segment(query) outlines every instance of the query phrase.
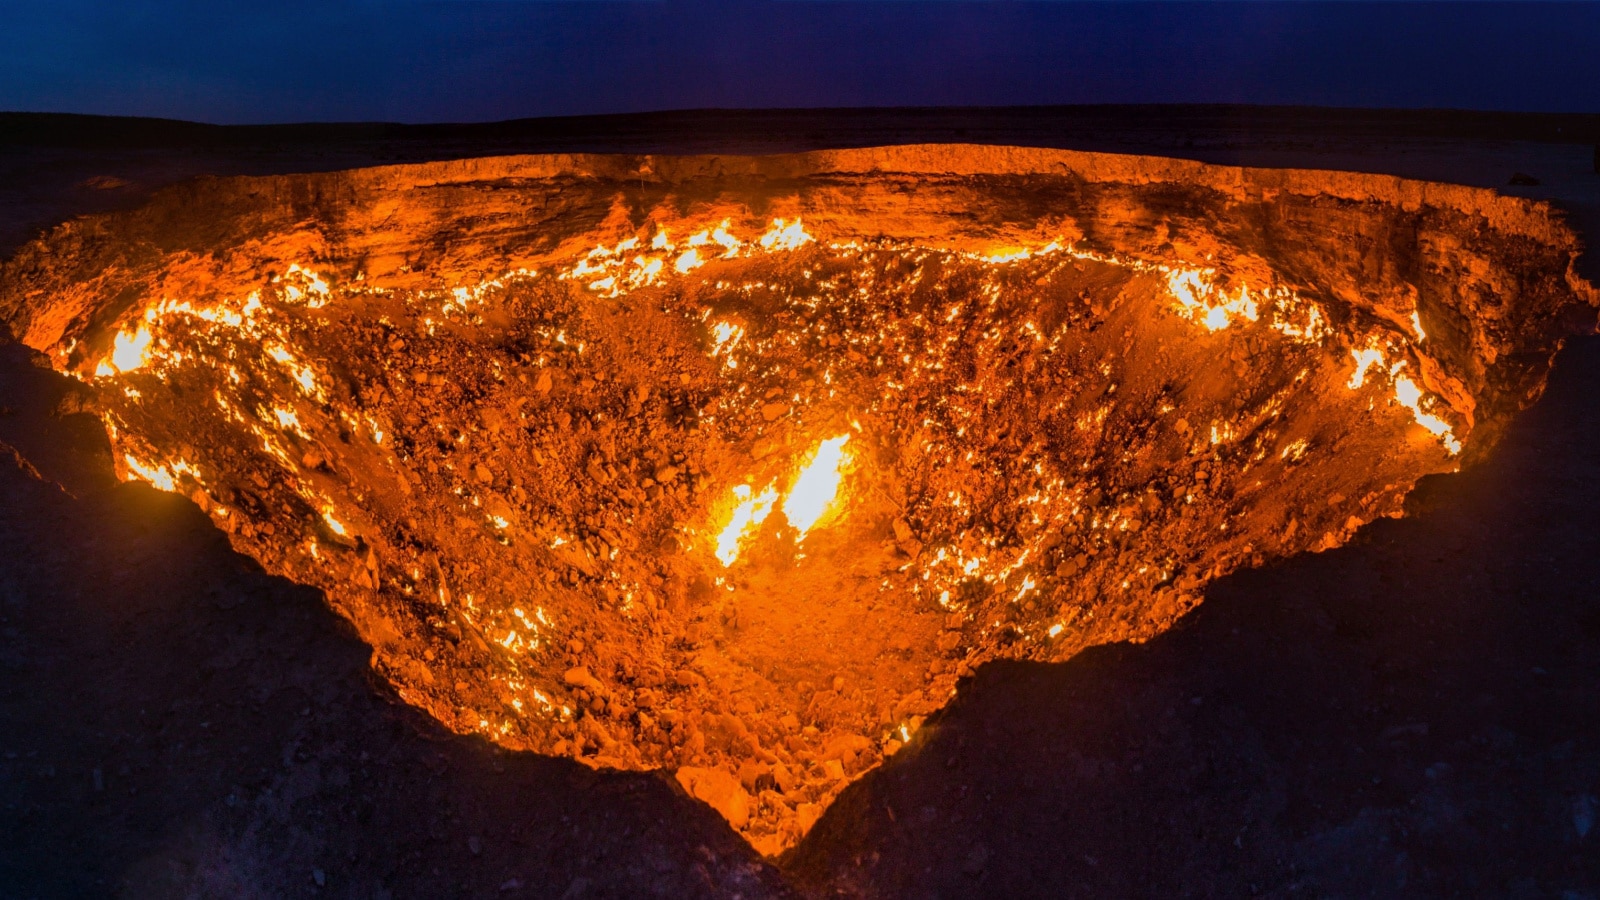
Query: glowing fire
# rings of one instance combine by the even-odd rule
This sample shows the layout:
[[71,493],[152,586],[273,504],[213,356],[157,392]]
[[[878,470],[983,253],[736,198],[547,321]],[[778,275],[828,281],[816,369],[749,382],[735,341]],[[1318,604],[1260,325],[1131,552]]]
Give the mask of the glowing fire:
[[1052,242],[1038,249],[1022,248],[997,249],[983,256],[983,260],[991,264],[1003,264],[1028,260],[1036,257],[1048,255],[1060,251],[1061,247],[1060,242]]
[[174,477],[165,467],[145,465],[137,460],[131,455],[124,455],[124,461],[130,473],[164,491],[172,492],[176,490],[176,485]]
[[1364,385],[1368,372],[1374,368],[1382,368],[1384,363],[1384,354],[1380,349],[1373,347],[1351,351],[1356,363],[1356,368],[1347,383],[1347,387],[1352,390],[1359,389]]
[[725,567],[730,566],[738,558],[740,547],[747,534],[766,520],[778,498],[775,488],[770,485],[758,495],[753,495],[750,485],[740,485],[733,488],[733,493],[740,501],[735,507],[728,523],[718,535],[716,555]]
[[1213,284],[1201,270],[1174,269],[1168,273],[1167,280],[1169,291],[1187,315],[1211,331],[1221,330],[1238,318],[1253,322],[1259,319],[1259,310],[1247,287],[1241,287],[1237,296],[1230,298]]
[[725,219],[713,228],[704,228],[687,238],[680,247],[665,230],[656,231],[648,243],[649,253],[636,252],[647,242],[636,236],[625,239],[613,246],[596,246],[560,277],[585,280],[589,288],[610,297],[658,283],[668,271],[684,275],[704,265],[709,258],[734,259],[755,252],[773,253],[797,250],[815,240],[805,229],[800,218],[790,221],[780,218],[772,221],[770,228],[752,242],[743,241],[732,232],[732,219]]
[[718,355],[736,346],[744,334],[744,328],[729,322],[718,322],[713,327],[714,342],[713,355]]
[[783,502],[783,511],[787,520],[798,532],[797,540],[803,537],[827,512],[838,492],[842,477],[842,467],[848,459],[843,449],[850,435],[841,435],[822,442],[810,461],[801,469]]
[[322,511],[322,516],[325,523],[333,533],[342,537],[348,535],[348,528],[334,516],[331,507],[325,507]]
[[710,235],[711,241],[724,248],[724,258],[734,258],[744,244],[728,231],[729,220],[724,220]]
[[787,224],[781,218],[774,221],[772,229],[759,238],[758,242],[763,249],[768,251],[779,250],[795,250],[814,240],[812,236],[805,231],[799,219]]
[[291,303],[304,302],[309,308],[320,308],[326,304],[330,297],[330,286],[324,278],[316,273],[297,264],[291,264],[285,273],[276,280],[281,286],[286,300]]
[[142,367],[148,362],[153,337],[148,327],[140,326],[134,333],[122,332],[115,336],[112,355],[100,364],[96,374],[102,377],[133,371]]
[[1462,448],[1460,441],[1454,437],[1450,424],[1439,417],[1425,411],[1422,407],[1423,391],[1406,375],[1397,375],[1395,380],[1396,402],[1412,411],[1415,422],[1439,438],[1451,455],[1459,454]]
[[757,496],[748,484],[733,487],[733,494],[739,501],[732,511],[727,523],[717,535],[716,556],[726,568],[738,559],[741,547],[748,537],[768,516],[781,497],[781,508],[786,520],[797,531],[796,540],[800,540],[826,516],[837,497],[848,456],[843,450],[850,437],[846,434],[822,441],[805,464],[800,468],[788,490],[781,496],[771,484]]
[[675,271],[680,274],[685,274],[704,264],[697,249],[692,248],[685,251],[679,256],[674,265]]
[[123,458],[130,480],[137,479],[142,480],[163,491],[174,492],[178,491],[177,478],[181,475],[187,475],[199,481],[199,473],[195,468],[183,460],[179,460],[169,465],[147,464],[141,462],[130,454],[124,454]]
[[[1453,433],[1452,426],[1442,418],[1426,410],[1423,405],[1430,399],[1412,379],[1399,372],[1406,365],[1403,360],[1386,369],[1393,380],[1395,402],[1411,411],[1416,423],[1438,438],[1449,454],[1458,455],[1464,446]],[[1387,361],[1383,350],[1375,346],[1351,351],[1357,365],[1346,385],[1351,390],[1362,388],[1372,371],[1385,372]]]

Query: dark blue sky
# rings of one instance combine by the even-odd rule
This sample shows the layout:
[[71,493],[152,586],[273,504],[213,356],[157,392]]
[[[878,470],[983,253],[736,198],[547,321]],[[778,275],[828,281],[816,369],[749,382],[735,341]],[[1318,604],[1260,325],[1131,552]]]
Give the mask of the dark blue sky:
[[477,121],[529,116],[694,108],[1163,102],[1228,102],[1600,112],[1600,3],[1142,2],[898,2],[894,0],[443,0],[263,0],[259,2],[156,0],[0,0],[0,109],[164,116],[226,123],[322,120]]

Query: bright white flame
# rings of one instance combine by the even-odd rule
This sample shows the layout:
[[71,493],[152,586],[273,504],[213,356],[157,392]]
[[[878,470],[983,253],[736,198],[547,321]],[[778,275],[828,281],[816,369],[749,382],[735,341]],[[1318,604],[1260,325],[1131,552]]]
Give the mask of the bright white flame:
[[790,524],[799,532],[798,539],[803,537],[825,514],[836,497],[842,478],[841,468],[848,458],[843,449],[850,437],[846,434],[823,441],[809,462],[798,474],[783,503],[783,511]]
[[1438,437],[1451,455],[1457,455],[1462,447],[1460,441],[1454,437],[1450,424],[1439,417],[1424,411],[1421,406],[1423,392],[1408,376],[1398,375],[1395,379],[1396,401],[1411,411],[1416,422],[1431,433]]
[[1061,250],[1061,245],[1059,241],[1053,241],[1037,250],[1026,248],[1002,248],[993,250],[981,257],[984,262],[992,264],[1003,264],[1027,260],[1039,256],[1046,256]]
[[322,512],[323,519],[330,529],[336,534],[340,536],[346,536],[348,532],[346,526],[340,522],[333,516],[331,508],[325,508]]
[[301,390],[313,395],[317,394],[317,375],[311,371],[309,365],[297,365],[290,370],[290,376],[294,379],[294,383],[299,384]]
[[199,483],[201,479],[199,471],[184,460],[177,460],[167,465],[148,465],[141,463],[130,454],[124,454],[124,460],[131,475],[144,480],[163,491],[174,492],[178,490],[177,479],[179,475],[187,475]]
[[740,341],[745,333],[742,327],[729,322],[717,322],[712,329],[714,339],[713,356],[719,356],[726,352],[730,352]]
[[[326,280],[316,273],[297,264],[290,264],[284,276],[280,276],[277,280],[284,285],[284,296],[289,301],[295,303],[305,300],[307,305],[312,308],[319,308],[327,304],[330,294],[330,288]],[[299,283],[283,283],[292,278]]]
[[1411,323],[1417,336],[1418,340],[1425,340],[1427,336],[1420,320],[1420,316],[1418,311],[1413,311],[1411,318]]
[[1310,341],[1319,341],[1323,336],[1326,329],[1325,320],[1318,306],[1313,303],[1306,303],[1306,324],[1302,327],[1279,317],[1271,324],[1274,329],[1292,338]]
[[108,364],[103,362],[97,370],[97,375],[109,375],[128,372],[140,368],[148,361],[152,335],[148,328],[142,325],[134,333],[121,332],[114,339],[113,351]]
[[1253,322],[1259,319],[1259,310],[1247,287],[1241,287],[1237,297],[1230,298],[1210,282],[1209,273],[1199,270],[1174,269],[1167,274],[1167,285],[1170,293],[1179,303],[1185,314],[1211,331],[1216,331],[1226,327],[1237,317]]
[[743,244],[727,230],[730,220],[725,220],[710,234],[710,240],[724,248],[724,258],[730,258],[735,257]]
[[169,492],[176,491],[175,477],[164,466],[148,466],[141,463],[132,456],[125,454],[124,460],[130,472],[161,490]]
[[664,265],[663,259],[643,256],[634,258],[633,263],[636,269],[630,279],[635,283],[652,284],[657,279]]
[[983,257],[986,262],[994,264],[1000,264],[1024,260],[1032,256],[1031,250],[1023,249],[1015,250],[997,250]]
[[685,274],[705,263],[700,257],[698,250],[691,248],[680,255],[673,266],[679,274]]
[[805,231],[799,218],[787,225],[784,219],[775,219],[770,230],[759,239],[760,246],[765,250],[793,250],[813,241],[813,237]]
[[730,566],[737,559],[741,542],[749,531],[760,525],[768,516],[778,497],[775,487],[769,485],[761,494],[752,496],[752,488],[746,484],[733,487],[733,494],[741,500],[734,510],[728,524],[718,536],[716,555],[725,567]]
[[1381,368],[1384,362],[1384,356],[1381,350],[1376,348],[1359,349],[1351,351],[1357,366],[1346,385],[1352,390],[1359,389],[1365,382],[1367,374],[1370,370],[1376,367]]

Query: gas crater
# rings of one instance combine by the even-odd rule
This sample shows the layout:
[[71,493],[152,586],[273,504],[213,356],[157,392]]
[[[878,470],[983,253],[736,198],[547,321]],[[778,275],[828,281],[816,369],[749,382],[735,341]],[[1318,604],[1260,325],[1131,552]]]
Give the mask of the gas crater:
[[0,313],[14,334],[81,381],[82,402],[104,421],[120,476],[186,495],[267,570],[318,588],[373,648],[372,664],[402,697],[457,731],[599,767],[665,769],[769,856],[792,846],[852,779],[903,751],[976,665],[998,658],[1062,661],[1092,644],[1152,638],[1199,601],[1207,582],[1237,568],[1339,545],[1372,518],[1398,515],[1415,481],[1481,457],[1512,415],[1536,397],[1563,335],[1593,327],[1595,292],[1571,271],[1578,243],[1550,208],[1480,190],[1345,173],[1232,169],[1171,160],[1016,148],[916,146],[758,158],[516,157],[273,178],[204,180],[164,192],[140,210],[66,223],[26,248],[0,272]]

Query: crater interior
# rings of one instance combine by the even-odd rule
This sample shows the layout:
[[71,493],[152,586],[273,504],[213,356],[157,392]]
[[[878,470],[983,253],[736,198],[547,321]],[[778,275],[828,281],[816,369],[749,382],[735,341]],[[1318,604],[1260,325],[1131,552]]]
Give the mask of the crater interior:
[[402,697],[458,731],[607,768],[665,768],[768,855],[791,847],[849,782],[905,746],[976,665],[999,658],[1062,660],[1093,644],[1153,637],[1199,601],[1205,583],[1236,568],[1339,545],[1369,519],[1397,514],[1416,479],[1472,461],[1538,392],[1563,335],[1593,324],[1594,291],[1571,272],[1577,241],[1548,207],[1472,189],[1345,173],[1235,169],[1153,158],[994,147],[914,146],[755,158],[513,157],[298,176],[201,181],[166,191],[140,210],[65,223],[0,269],[0,313],[16,335],[82,380],[81,405],[104,419],[120,474],[187,495],[267,570],[319,588],[374,648],[373,664]]

